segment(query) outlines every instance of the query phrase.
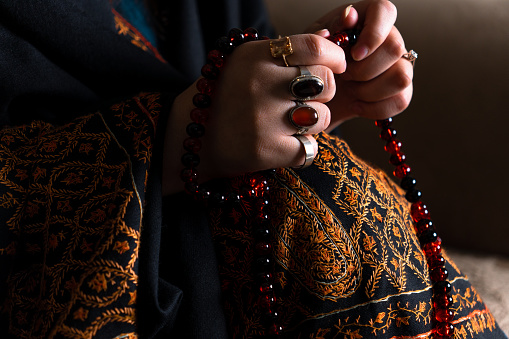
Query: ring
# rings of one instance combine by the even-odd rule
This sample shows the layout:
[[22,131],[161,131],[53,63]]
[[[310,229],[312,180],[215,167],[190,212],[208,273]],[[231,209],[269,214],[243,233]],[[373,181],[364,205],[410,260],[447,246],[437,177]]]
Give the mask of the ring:
[[286,37],[273,40],[270,41],[270,47],[271,55],[275,58],[282,57],[286,66],[288,67],[289,65],[286,59],[286,57],[292,54],[293,54],[293,50],[291,42],[289,37],[287,35]]
[[301,75],[296,77],[290,82],[289,88],[292,95],[297,99],[303,101],[310,100],[315,98],[324,91],[324,81],[319,77],[311,74],[308,69],[304,66],[299,66]]
[[411,62],[412,66],[414,67],[416,61],[418,57],[418,55],[414,50],[410,50],[409,52],[402,55],[402,58],[406,59]]
[[293,167],[299,169],[304,168],[310,166],[313,162],[316,155],[315,154],[312,142],[311,141],[312,137],[313,136],[305,134],[307,135],[293,135],[294,137],[298,139],[304,148],[305,152],[305,160],[303,164],[298,167]]
[[289,111],[288,116],[290,123],[299,130],[295,134],[300,135],[307,133],[310,127],[314,126],[318,122],[319,116],[317,111],[312,107],[300,101],[296,101],[296,106]]

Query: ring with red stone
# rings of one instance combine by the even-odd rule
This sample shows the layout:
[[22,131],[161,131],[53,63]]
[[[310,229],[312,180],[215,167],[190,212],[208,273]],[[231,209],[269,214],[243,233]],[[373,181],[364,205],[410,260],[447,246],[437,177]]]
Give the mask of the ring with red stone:
[[310,100],[315,98],[324,91],[324,81],[320,77],[313,75],[309,72],[308,68],[304,66],[299,66],[301,74],[293,79],[290,83],[289,88],[290,92],[297,100],[304,101]]
[[296,101],[296,106],[289,111],[288,116],[290,122],[293,126],[297,128],[297,133],[294,134],[300,135],[307,133],[310,127],[314,126],[318,122],[319,118],[318,112],[312,107],[300,101]]
[[303,164],[295,168],[299,169],[304,168],[310,166],[313,162],[316,155],[314,149],[312,141],[310,141],[314,138],[312,136],[307,134],[308,135],[292,135],[296,138],[297,138],[302,145],[305,151],[305,160]]

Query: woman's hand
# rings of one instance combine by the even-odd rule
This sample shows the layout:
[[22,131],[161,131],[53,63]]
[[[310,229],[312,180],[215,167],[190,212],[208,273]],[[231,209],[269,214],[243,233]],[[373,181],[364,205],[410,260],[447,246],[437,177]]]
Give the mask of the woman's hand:
[[[219,78],[212,99],[210,117],[205,126],[207,131],[201,139],[203,146],[199,153],[201,161],[198,167],[200,183],[212,178],[233,176],[244,173],[273,168],[286,167],[297,167],[304,163],[305,153],[302,145],[293,135],[298,131],[289,121],[288,113],[296,105],[289,89],[289,83],[301,73],[298,67],[286,67],[282,58],[271,57],[269,41],[262,40],[241,44],[228,58]],[[311,73],[320,77],[324,82],[324,90],[319,96],[306,103],[318,112],[318,122],[306,133],[315,134],[325,130],[330,124],[330,110],[326,104],[334,97],[336,90],[334,74],[344,73],[346,65],[344,52],[341,48],[324,38],[314,34],[303,34],[290,37],[294,52],[285,58],[290,65],[307,65]],[[179,190],[184,186],[179,177],[182,166],[179,160],[183,152],[182,143],[186,136],[186,125],[190,122],[189,113],[193,107],[191,98],[198,91],[192,86],[175,100],[169,119],[166,136],[163,184],[165,195]],[[316,141],[312,139],[313,147],[317,151]]]
[[352,47],[347,59],[348,64],[345,72],[336,76],[337,93],[332,101],[328,103],[332,113],[330,129],[334,128],[343,122],[354,117],[363,117],[373,119],[383,119],[394,116],[408,107],[412,96],[412,90],[413,66],[408,60],[402,59],[402,55],[407,52],[405,48],[404,40],[394,25],[397,14],[396,8],[390,1],[382,0],[365,0],[349,6],[344,6],[332,11],[310,26],[307,31],[327,37],[329,33],[325,29],[333,33],[356,27],[362,29],[356,45]]

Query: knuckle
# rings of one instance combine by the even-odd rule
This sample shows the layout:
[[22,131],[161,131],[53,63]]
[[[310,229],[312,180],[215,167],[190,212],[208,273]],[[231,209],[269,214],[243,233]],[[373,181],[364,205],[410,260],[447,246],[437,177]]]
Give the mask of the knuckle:
[[397,88],[401,89],[405,89],[411,85],[412,83],[412,79],[408,74],[403,71],[396,75],[395,81]]
[[390,1],[382,1],[380,4],[386,13],[392,16],[396,17],[397,15],[397,7]]
[[333,98],[336,91],[336,87],[335,78],[333,72],[328,68],[326,68],[323,79],[326,87],[326,90],[323,92],[325,93],[324,100],[329,101]]
[[323,42],[321,38],[320,40],[317,35],[307,34],[304,39],[305,44],[308,51],[310,53],[312,57],[320,57],[326,54],[326,46]]
[[392,56],[396,58],[398,58],[402,56],[405,52],[405,46],[402,40],[394,38],[390,39],[387,39],[385,43],[386,45],[387,53]]

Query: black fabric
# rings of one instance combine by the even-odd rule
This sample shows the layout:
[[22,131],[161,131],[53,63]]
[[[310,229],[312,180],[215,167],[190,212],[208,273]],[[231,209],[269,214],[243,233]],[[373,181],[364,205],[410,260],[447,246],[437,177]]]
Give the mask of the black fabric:
[[[162,62],[153,55],[133,44],[129,37],[118,34],[109,0],[1,0],[0,5],[0,126],[14,126],[39,120],[58,125],[142,91],[165,91],[169,99],[165,108],[166,113],[175,96],[190,85],[199,75],[207,51],[211,49],[216,39],[227,33],[230,28],[257,27],[263,35],[272,35],[262,0],[245,2],[234,0],[211,1],[193,0],[182,0],[163,3],[169,26],[165,28],[166,39],[158,44],[167,63]],[[160,160],[152,165],[146,191],[146,201],[140,251],[138,305],[139,331],[142,337],[222,338],[227,336],[219,300],[219,284],[214,253],[204,213],[179,196],[168,198],[163,205],[160,189]],[[164,226],[162,222],[162,211],[166,212]],[[159,136],[159,142],[164,139],[164,131]],[[156,151],[161,157],[161,148]]]

